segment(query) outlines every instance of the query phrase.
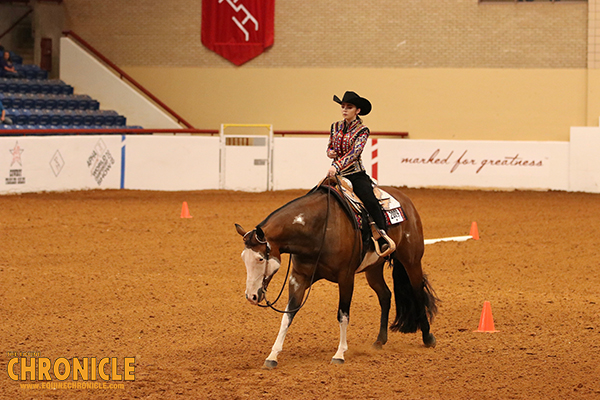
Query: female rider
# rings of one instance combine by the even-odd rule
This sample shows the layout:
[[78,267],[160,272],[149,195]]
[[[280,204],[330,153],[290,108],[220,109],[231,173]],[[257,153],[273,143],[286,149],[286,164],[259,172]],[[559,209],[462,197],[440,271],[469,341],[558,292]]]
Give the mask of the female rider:
[[331,177],[338,174],[348,179],[352,183],[354,192],[360,199],[371,216],[376,226],[376,230],[381,236],[379,242],[381,253],[385,253],[394,242],[387,236],[385,219],[378,201],[373,192],[372,181],[366,172],[361,160],[361,155],[370,133],[369,128],[365,125],[360,117],[370,113],[372,106],[368,100],[351,91],[346,91],[341,101],[335,94],[333,100],[341,106],[343,120],[334,122],[331,126],[329,143],[327,149],[327,156],[333,160],[327,175]]

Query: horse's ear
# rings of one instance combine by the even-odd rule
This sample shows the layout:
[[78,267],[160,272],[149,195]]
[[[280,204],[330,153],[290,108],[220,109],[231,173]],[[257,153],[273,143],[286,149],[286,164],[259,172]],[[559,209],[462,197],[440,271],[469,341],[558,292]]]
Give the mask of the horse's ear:
[[256,230],[256,235],[257,239],[261,242],[265,242],[265,236],[263,230],[259,227],[257,226],[255,230]]
[[235,224],[236,228],[236,230],[241,236],[245,236],[246,232],[239,224]]

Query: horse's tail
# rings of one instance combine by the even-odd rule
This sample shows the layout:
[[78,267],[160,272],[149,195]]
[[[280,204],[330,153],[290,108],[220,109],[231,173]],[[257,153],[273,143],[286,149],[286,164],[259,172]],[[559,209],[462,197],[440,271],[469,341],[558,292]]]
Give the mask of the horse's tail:
[[410,283],[409,277],[403,265],[399,260],[392,258],[393,275],[393,285],[396,308],[396,315],[394,321],[389,328],[393,331],[398,331],[404,333],[415,333],[420,326],[420,322],[422,318],[427,318],[430,323],[437,312],[437,298],[425,274],[423,277],[422,287],[418,290],[414,290]]

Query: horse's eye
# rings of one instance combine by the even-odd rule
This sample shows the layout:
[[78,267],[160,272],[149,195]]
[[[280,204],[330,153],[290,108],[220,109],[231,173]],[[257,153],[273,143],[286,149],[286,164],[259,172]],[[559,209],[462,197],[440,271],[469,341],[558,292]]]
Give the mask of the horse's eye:
[[263,262],[264,260],[262,257],[258,259],[258,262]]

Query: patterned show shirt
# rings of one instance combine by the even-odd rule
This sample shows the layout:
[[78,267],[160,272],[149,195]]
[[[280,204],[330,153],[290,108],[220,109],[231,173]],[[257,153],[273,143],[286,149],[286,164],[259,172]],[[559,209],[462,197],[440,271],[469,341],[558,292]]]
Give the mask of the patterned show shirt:
[[337,154],[332,164],[336,169],[338,173],[351,172],[356,172],[365,169],[360,158],[370,133],[369,128],[365,126],[360,118],[357,118],[348,125],[345,120],[343,120],[333,123],[331,127],[329,142],[327,150],[336,152]]

